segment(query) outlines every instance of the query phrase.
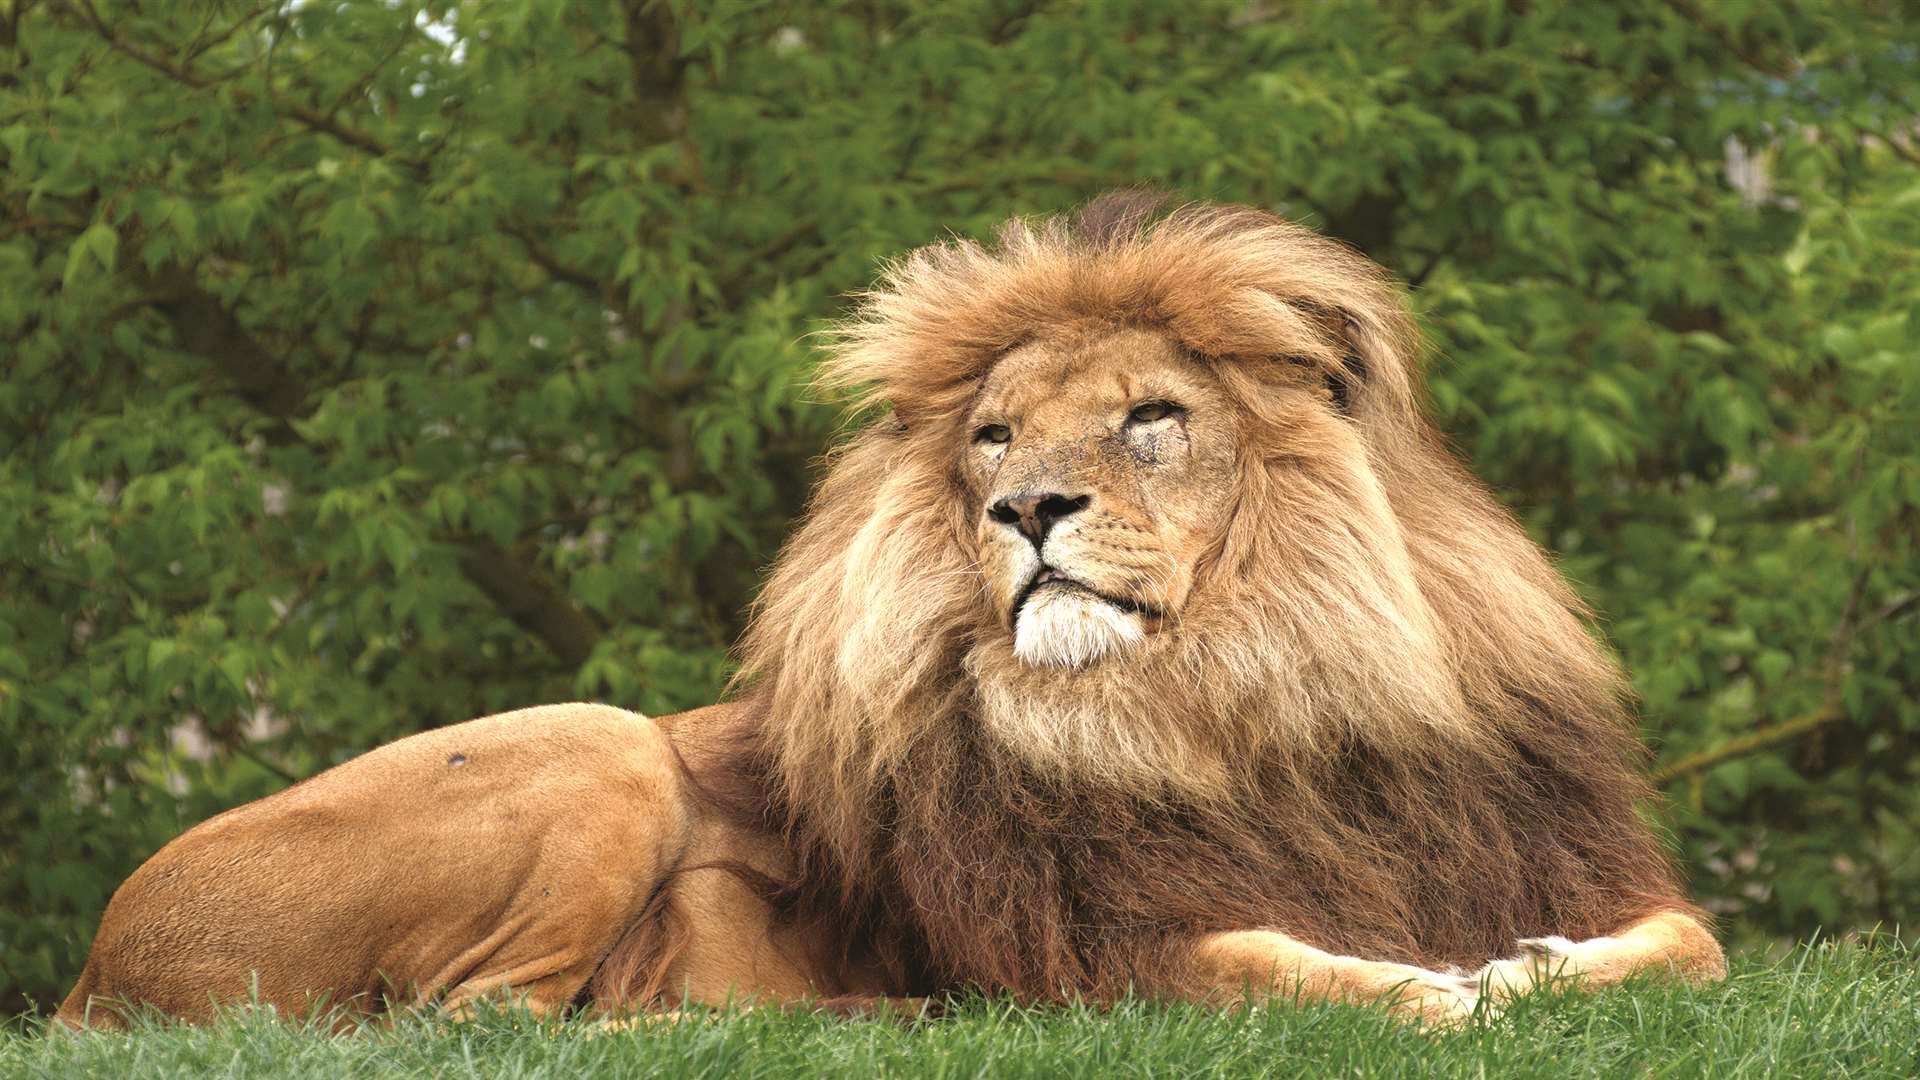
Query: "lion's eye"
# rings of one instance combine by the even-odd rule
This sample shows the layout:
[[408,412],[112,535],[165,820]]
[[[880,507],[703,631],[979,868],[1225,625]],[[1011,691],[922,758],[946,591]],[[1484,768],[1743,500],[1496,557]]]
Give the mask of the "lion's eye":
[[1169,418],[1181,411],[1179,406],[1171,402],[1157,400],[1140,403],[1133,408],[1128,415],[1129,422],[1137,423],[1150,423]]
[[1007,425],[999,424],[991,424],[980,427],[975,433],[975,441],[996,444],[1005,444],[1011,439],[1011,431]]

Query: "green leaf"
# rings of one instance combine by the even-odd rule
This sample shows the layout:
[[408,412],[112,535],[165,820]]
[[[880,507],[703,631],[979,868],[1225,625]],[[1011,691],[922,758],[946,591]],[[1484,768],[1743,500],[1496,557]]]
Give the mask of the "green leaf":
[[116,268],[119,238],[113,228],[105,223],[96,223],[81,233],[69,249],[62,280],[62,289],[71,289],[77,281],[90,276],[111,274]]

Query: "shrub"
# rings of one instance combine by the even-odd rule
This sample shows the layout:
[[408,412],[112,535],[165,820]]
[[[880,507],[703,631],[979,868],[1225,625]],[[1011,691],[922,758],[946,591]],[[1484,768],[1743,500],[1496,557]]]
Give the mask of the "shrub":
[[399,735],[510,706],[581,696],[663,711],[712,700],[754,584],[797,511],[837,413],[806,395],[807,333],[839,311],[884,255],[1132,183],[1275,208],[1353,243],[1406,279],[1435,341],[1431,403],[1462,451],[1562,558],[1632,671],[1695,886],[1746,935],[1891,921],[1920,901],[1915,735],[1920,726],[1920,168],[1908,87],[1920,24],[1895,3],[1202,2],[735,5],[338,0],[322,3],[0,0],[0,343],[0,742],[12,756],[0,822],[0,1009],[50,1004],[75,975],[94,922],[117,880],[179,828]]

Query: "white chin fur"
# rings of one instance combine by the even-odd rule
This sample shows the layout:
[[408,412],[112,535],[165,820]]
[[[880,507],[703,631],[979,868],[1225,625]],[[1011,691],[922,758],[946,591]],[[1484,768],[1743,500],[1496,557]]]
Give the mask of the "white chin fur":
[[1014,647],[1016,657],[1030,666],[1082,668],[1107,655],[1138,644],[1145,636],[1140,617],[1078,590],[1045,586],[1029,599],[1017,618]]

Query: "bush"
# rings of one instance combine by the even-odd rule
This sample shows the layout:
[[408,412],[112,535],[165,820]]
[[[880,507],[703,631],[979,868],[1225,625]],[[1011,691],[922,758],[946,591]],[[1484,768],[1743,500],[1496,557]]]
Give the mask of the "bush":
[[754,584],[798,509],[837,413],[806,396],[807,339],[889,253],[1132,183],[1275,208],[1357,245],[1408,281],[1435,343],[1431,403],[1462,451],[1560,555],[1632,671],[1695,887],[1746,936],[1891,921],[1920,902],[1920,662],[1920,155],[1908,87],[1920,23],[1903,3],[1164,2],[731,5],[340,0],[300,4],[0,0],[0,343],[0,742],[12,755],[0,821],[0,1009],[51,1004],[75,975],[100,908],[123,875],[184,825],[396,736],[511,706],[583,696],[659,712],[713,700]]

